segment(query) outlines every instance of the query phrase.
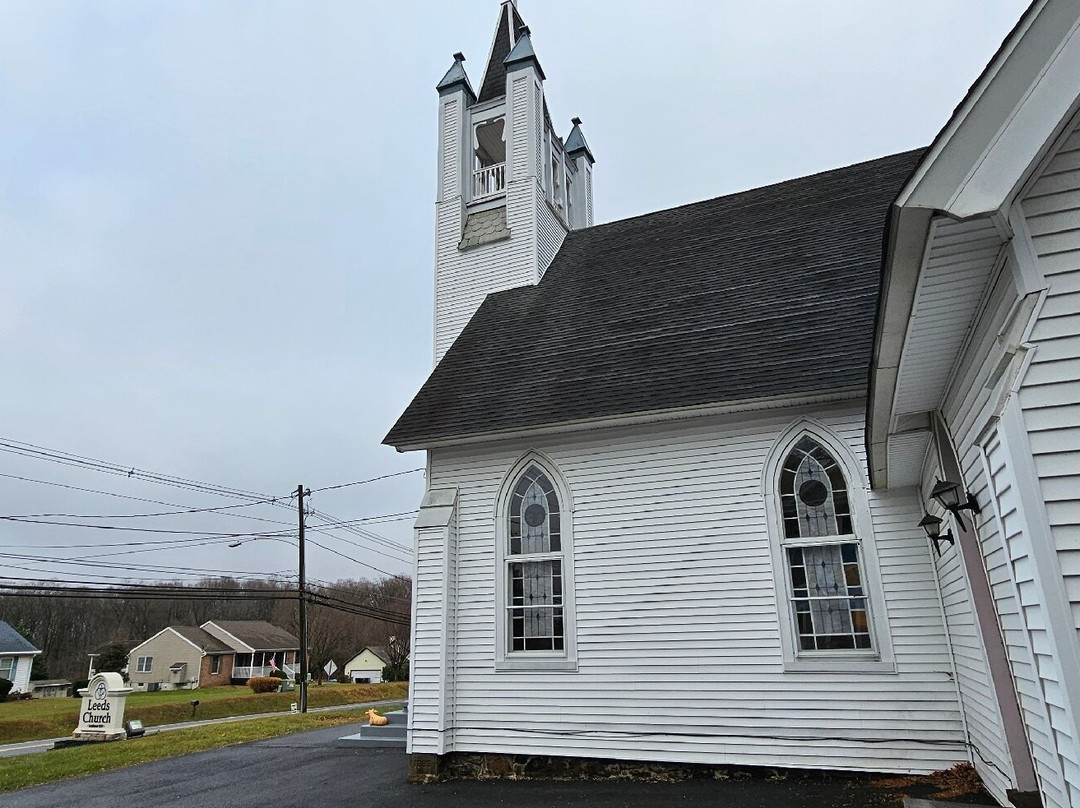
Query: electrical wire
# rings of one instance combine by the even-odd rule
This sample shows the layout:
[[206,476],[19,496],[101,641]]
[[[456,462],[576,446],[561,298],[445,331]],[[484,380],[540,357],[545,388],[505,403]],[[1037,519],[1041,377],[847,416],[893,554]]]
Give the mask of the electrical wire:
[[335,485],[312,489],[310,493],[316,493],[340,489],[353,486],[363,485],[382,480],[424,471],[426,470],[422,467],[383,475],[368,479]]

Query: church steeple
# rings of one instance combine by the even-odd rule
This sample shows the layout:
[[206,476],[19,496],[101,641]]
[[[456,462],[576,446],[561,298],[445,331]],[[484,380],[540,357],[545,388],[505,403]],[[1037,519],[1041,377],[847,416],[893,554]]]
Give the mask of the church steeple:
[[506,73],[505,60],[515,46],[519,31],[525,25],[518,12],[514,0],[503,0],[482,82],[478,102],[482,103],[506,95],[505,79]]
[[529,31],[512,0],[503,0],[478,96],[474,93],[464,67],[465,55],[456,53],[451,67],[436,86],[439,96],[439,129],[435,303],[435,358],[438,363],[488,293],[539,282],[569,231],[592,225],[592,157],[576,120],[566,145],[554,130],[545,96],[545,77]]

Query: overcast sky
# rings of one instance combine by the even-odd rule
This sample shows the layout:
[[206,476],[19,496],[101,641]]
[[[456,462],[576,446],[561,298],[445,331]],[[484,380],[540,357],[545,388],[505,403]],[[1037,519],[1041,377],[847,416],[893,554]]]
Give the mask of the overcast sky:
[[[419,468],[422,454],[400,455],[379,442],[430,371],[437,83],[461,49],[474,87],[479,86],[498,11],[497,0],[406,2],[140,2],[0,0],[0,436],[135,468],[285,497],[300,483],[317,488]],[[547,96],[555,124],[564,137],[577,114],[596,157],[595,210],[601,223],[923,146],[935,136],[1027,5],[1025,0],[790,1],[700,0],[525,0],[519,5],[548,78]],[[135,564],[258,572],[294,569],[294,551],[282,541],[135,546],[128,543],[199,539],[199,534],[286,529],[295,516],[283,507],[264,505],[218,513],[139,519],[56,520],[196,532],[163,535],[0,521],[0,552],[54,557],[121,552],[82,569],[0,557],[2,576],[155,577]],[[64,513],[88,516],[158,512],[175,508],[58,487],[51,482],[193,507],[232,505],[240,501],[0,452],[0,516]],[[313,506],[342,520],[412,511],[423,493],[422,474],[316,493]],[[402,555],[349,532],[312,537],[370,567],[311,547],[310,574],[324,580],[407,571]],[[411,543],[411,519],[366,524],[392,541]],[[118,544],[75,551],[47,545]]]

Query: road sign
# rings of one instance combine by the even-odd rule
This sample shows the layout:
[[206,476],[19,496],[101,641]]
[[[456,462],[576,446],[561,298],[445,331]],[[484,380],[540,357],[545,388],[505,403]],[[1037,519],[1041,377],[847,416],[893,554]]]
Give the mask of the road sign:
[[332,660],[324,665],[324,670],[327,676],[332,676],[337,669],[336,663]]

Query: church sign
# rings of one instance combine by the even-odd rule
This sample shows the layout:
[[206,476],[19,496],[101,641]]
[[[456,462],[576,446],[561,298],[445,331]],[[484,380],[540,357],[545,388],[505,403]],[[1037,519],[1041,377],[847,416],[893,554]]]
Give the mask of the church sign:
[[78,690],[82,700],[78,726],[71,737],[76,740],[116,740],[126,736],[123,721],[126,698],[133,690],[124,683],[121,674],[112,672],[105,672],[95,675],[86,688]]

